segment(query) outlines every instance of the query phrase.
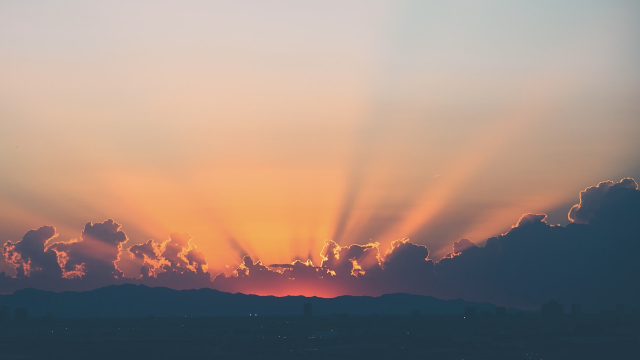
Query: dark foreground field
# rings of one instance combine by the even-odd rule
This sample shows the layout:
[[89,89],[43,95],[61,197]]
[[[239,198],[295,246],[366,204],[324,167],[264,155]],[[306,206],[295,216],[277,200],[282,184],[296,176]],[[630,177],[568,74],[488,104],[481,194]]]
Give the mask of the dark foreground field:
[[619,318],[603,315],[584,315],[578,318],[566,315],[558,319],[544,319],[537,315],[510,315],[501,319],[489,316],[478,316],[472,319],[455,316],[351,316],[339,315],[305,318],[298,316],[279,317],[273,316],[156,318],[50,319],[28,319],[21,322],[13,320],[0,324],[0,359],[464,359],[638,359],[640,323],[636,317]]

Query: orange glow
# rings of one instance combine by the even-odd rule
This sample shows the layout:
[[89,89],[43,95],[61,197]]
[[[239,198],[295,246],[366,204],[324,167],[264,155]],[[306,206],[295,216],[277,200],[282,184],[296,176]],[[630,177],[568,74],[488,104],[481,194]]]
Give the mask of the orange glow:
[[[522,6],[490,12],[476,4],[467,16],[458,16],[456,9],[419,2],[326,2],[271,7],[260,4],[180,2],[158,6],[104,2],[35,13],[25,2],[0,3],[0,21],[7,36],[0,37],[0,240],[18,242],[26,231],[45,225],[56,226],[60,242],[73,241],[86,223],[114,219],[129,238],[123,249],[150,241],[162,248],[169,234],[186,231],[206,259],[208,273],[231,275],[246,255],[265,264],[322,263],[328,259],[322,250],[326,240],[335,240],[336,261],[352,262],[352,272],[362,275],[377,262],[372,249],[387,249],[394,239],[408,238],[431,249],[434,259],[448,253],[452,242],[463,236],[478,243],[509,228],[522,213],[550,211],[567,202],[586,186],[619,175],[639,177],[638,71],[636,19],[619,4],[578,7],[566,12],[542,11],[534,17]],[[144,264],[154,277],[167,263],[143,254],[139,257],[121,256],[115,263],[126,277],[139,278]],[[365,244],[372,250],[360,259],[337,259],[348,244]],[[0,260],[0,270],[14,276],[15,268]],[[537,21],[520,25],[512,12]],[[97,242],[90,255],[98,257],[105,247]],[[64,276],[80,276],[84,269],[67,269]],[[556,23],[565,15],[570,22]]]
[[[378,240],[388,244],[393,238],[413,236],[420,227],[427,224],[446,206],[452,202],[453,197],[463,193],[465,187],[474,187],[473,178],[492,160],[521,137],[536,123],[535,119],[544,117],[555,100],[562,97],[568,90],[568,83],[553,79],[548,82],[534,82],[527,93],[527,97],[521,100],[513,107],[508,109],[480,133],[474,137],[474,142],[469,144],[438,174],[424,187],[412,202],[412,207],[391,227]],[[490,234],[495,234],[500,228],[495,222],[481,225],[490,228]],[[505,216],[502,223],[509,223],[514,220]],[[420,238],[411,240],[420,242]]]

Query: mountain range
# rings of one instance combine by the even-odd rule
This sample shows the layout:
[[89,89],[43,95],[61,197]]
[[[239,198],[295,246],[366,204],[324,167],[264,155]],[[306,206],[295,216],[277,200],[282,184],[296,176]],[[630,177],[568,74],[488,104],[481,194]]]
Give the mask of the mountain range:
[[[413,295],[400,293],[383,295],[378,297],[360,296],[341,296],[333,298],[294,296],[277,297],[228,293],[206,288],[195,290],[177,290],[161,287],[150,287],[143,285],[124,284],[109,286],[89,291],[79,292],[54,292],[31,289],[20,290],[8,295],[0,295],[0,305],[9,306],[11,310],[18,308],[26,308],[30,317],[39,317],[49,315],[55,318],[86,318],[143,317],[154,316],[158,317],[239,316],[279,316],[302,315],[304,303],[311,303],[313,315],[347,314],[354,315],[409,315],[416,311],[423,315],[442,315],[463,314],[465,307],[476,307],[478,313],[485,311],[495,313],[496,306],[488,303],[478,303],[461,300],[443,300],[428,296]],[[514,308],[507,312],[516,312]]]

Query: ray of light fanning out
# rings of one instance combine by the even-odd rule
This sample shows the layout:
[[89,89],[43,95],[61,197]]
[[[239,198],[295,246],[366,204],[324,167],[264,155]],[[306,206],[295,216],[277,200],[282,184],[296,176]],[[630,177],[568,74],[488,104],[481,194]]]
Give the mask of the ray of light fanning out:
[[[54,226],[45,226],[29,231],[18,241],[6,241],[2,248],[3,259],[15,270],[15,276],[0,273],[0,289],[5,292],[31,287],[54,290],[86,290],[108,285],[130,283],[170,287],[179,289],[208,288],[259,295],[296,295],[330,297],[342,295],[379,295],[398,292],[433,296],[444,299],[462,299],[484,301],[523,308],[536,308],[545,298],[552,297],[569,302],[580,300],[591,310],[621,301],[634,301],[640,294],[638,288],[632,285],[640,271],[634,258],[639,245],[636,240],[640,230],[640,193],[637,182],[629,177],[616,182],[604,181],[580,191],[578,203],[568,209],[568,226],[548,224],[546,214],[526,213],[502,235],[489,238],[481,247],[466,238],[450,243],[443,257],[430,252],[429,247],[404,239],[394,240],[387,247],[377,243],[341,245],[332,240],[325,240],[319,253],[321,261],[314,263],[311,259],[271,264],[251,257],[237,240],[229,238],[230,245],[243,258],[225,273],[210,269],[208,258],[189,233],[174,232],[162,240],[149,240],[141,244],[128,245],[128,237],[120,224],[111,219],[97,223],[87,223],[77,238],[69,240],[60,239]],[[123,274],[122,261],[126,257],[139,267],[140,275],[134,276]]]
[[[43,265],[54,257],[65,280],[116,261],[120,281],[166,273],[192,276],[198,281],[223,272],[235,280],[217,279],[220,289],[253,289],[256,272],[270,278],[293,273],[310,281],[293,288],[277,279],[272,290],[255,288],[255,293],[314,293],[319,286],[327,297],[347,293],[377,293],[405,288],[378,287],[377,270],[386,280],[395,264],[384,255],[389,248],[429,256],[430,264],[415,263],[422,270],[449,255],[440,266],[461,260],[451,254],[452,244],[464,238],[488,252],[490,237],[509,233],[523,213],[548,213],[544,227],[555,234],[572,222],[566,216],[578,192],[605,179],[640,178],[640,3],[633,1],[504,2],[343,1],[263,3],[259,1],[209,2],[190,0],[178,3],[162,2],[61,1],[1,2],[0,13],[0,242],[14,244],[6,248],[0,270],[15,280],[22,264],[14,245],[30,230],[53,225],[57,237],[51,240],[44,231],[29,238],[42,240]],[[324,282],[315,275],[338,273],[321,250],[332,246],[372,255],[344,258],[346,282]],[[88,223],[126,234],[126,239],[97,241]],[[100,260],[95,263],[59,257],[67,252]],[[461,290],[438,288],[441,296],[453,296]],[[422,287],[412,279],[398,284]],[[148,244],[134,253],[127,249]]]

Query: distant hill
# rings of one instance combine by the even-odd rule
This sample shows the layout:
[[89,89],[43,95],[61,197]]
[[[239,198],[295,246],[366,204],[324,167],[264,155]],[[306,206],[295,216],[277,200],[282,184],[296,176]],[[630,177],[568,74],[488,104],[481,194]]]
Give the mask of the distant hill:
[[145,317],[149,316],[166,317],[205,316],[247,316],[254,313],[259,316],[282,315],[302,315],[303,303],[312,303],[313,315],[326,315],[336,313],[346,313],[352,315],[408,315],[417,310],[424,315],[462,314],[467,306],[477,306],[477,312],[488,311],[495,313],[495,306],[487,303],[482,304],[457,300],[442,300],[427,296],[403,294],[391,294],[378,297],[358,296],[342,296],[334,298],[326,298],[295,296],[277,297],[226,293],[214,289],[184,290],[174,290],[168,288],[126,284],[110,286],[86,292],[63,292],[59,293],[30,289],[19,290],[9,295],[0,295],[0,305],[10,306],[12,314],[14,308],[27,308],[30,317],[38,317],[48,314],[55,318],[128,317]]

